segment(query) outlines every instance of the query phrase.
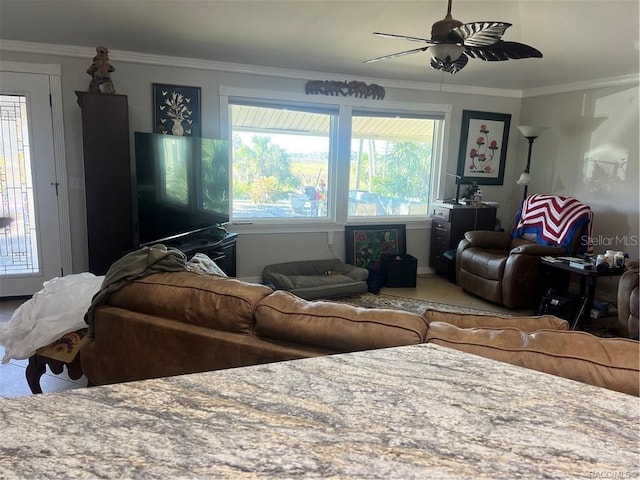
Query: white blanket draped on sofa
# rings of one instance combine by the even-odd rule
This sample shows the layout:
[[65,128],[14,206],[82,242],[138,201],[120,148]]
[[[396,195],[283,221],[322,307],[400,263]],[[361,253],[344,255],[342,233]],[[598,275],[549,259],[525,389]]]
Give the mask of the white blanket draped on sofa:
[[61,277],[57,277],[43,284],[43,289],[36,293],[16,310],[8,322],[0,322],[0,345],[4,346],[5,352],[2,363],[8,363],[10,359],[26,359],[33,355],[38,348],[45,346],[56,340],[66,333],[88,327],[83,318],[93,297],[99,290],[104,277],[88,273],[81,273]]

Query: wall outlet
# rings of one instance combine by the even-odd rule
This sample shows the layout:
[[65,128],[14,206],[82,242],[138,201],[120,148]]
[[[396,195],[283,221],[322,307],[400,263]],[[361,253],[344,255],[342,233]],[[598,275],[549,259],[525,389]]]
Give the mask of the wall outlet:
[[329,246],[333,246],[334,238],[334,232],[332,231],[328,231],[327,234],[327,245]]

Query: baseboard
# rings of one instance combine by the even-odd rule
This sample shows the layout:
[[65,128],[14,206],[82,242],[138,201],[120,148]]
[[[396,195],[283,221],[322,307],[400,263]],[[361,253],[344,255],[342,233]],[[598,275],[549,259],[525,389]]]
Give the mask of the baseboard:
[[417,270],[417,274],[420,275],[431,275],[436,273],[436,271],[430,267],[418,267]]

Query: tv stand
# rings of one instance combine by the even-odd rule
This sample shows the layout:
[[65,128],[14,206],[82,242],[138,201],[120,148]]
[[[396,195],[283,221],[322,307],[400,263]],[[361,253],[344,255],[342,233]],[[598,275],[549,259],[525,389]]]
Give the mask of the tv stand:
[[217,240],[210,237],[210,227],[189,232],[157,240],[140,245],[142,246],[150,246],[156,244],[161,244],[178,249],[190,258],[197,253],[202,253],[214,260],[219,267],[230,277],[236,277],[236,249],[237,233],[228,233],[224,238]]

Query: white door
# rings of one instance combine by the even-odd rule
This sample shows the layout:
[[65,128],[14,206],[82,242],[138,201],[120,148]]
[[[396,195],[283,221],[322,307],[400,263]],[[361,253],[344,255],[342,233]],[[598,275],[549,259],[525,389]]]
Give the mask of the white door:
[[57,195],[58,186],[54,153],[49,76],[41,74],[0,72],[0,217],[10,217],[14,220],[6,227],[0,227],[0,297],[30,295],[41,289],[44,282],[61,274],[62,267],[60,229]]

